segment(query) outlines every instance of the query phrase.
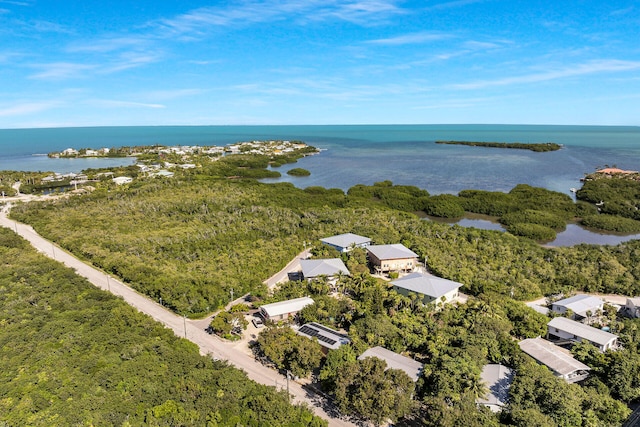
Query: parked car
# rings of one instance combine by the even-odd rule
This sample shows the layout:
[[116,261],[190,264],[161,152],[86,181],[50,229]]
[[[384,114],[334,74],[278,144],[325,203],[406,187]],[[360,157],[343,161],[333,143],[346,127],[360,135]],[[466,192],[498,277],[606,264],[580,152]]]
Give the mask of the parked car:
[[261,328],[265,325],[264,324],[263,320],[259,317],[254,317],[252,320],[253,325],[257,328]]

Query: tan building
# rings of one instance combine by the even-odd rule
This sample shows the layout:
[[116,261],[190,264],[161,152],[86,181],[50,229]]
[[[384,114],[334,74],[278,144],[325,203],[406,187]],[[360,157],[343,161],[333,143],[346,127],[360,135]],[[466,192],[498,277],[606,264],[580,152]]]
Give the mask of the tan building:
[[390,244],[388,245],[372,245],[367,247],[369,261],[373,270],[377,273],[400,272],[412,272],[417,265],[418,255],[401,244]]

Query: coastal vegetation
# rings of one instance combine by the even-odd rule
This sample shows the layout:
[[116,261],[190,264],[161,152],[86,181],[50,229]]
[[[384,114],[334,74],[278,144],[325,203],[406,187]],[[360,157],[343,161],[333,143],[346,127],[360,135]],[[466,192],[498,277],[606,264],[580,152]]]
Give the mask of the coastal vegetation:
[[502,142],[488,142],[466,141],[449,141],[439,140],[435,142],[438,144],[459,145],[484,147],[497,148],[518,149],[522,149],[539,152],[557,151],[563,147],[559,144],[550,142],[542,143],[522,143],[516,142],[512,143]]
[[287,175],[302,177],[306,176],[310,176],[311,174],[308,170],[301,168],[294,168],[287,171]]
[[305,407],[289,405],[287,394],[250,381],[244,373],[222,362],[200,355],[195,345],[175,336],[172,332],[111,294],[95,288],[73,271],[43,256],[10,230],[0,227],[0,366],[0,425],[15,426],[89,425],[102,426],[234,426],[238,425],[291,426],[325,426],[326,422],[314,416]]

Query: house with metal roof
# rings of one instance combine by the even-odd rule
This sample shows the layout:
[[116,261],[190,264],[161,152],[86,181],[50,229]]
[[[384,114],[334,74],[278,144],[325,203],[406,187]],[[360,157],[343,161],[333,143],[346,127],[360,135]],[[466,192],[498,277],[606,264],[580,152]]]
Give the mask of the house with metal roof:
[[389,244],[385,245],[371,245],[367,247],[369,261],[372,267],[377,273],[396,272],[412,272],[417,265],[418,259],[418,255],[401,244]]
[[358,358],[360,360],[370,357],[375,357],[385,361],[387,365],[387,369],[398,369],[404,371],[415,383],[421,375],[424,365],[410,358],[391,351],[379,346],[370,348],[361,354]]
[[260,315],[266,320],[272,320],[274,321],[285,320],[296,315],[301,310],[305,307],[314,303],[313,299],[309,297],[298,298],[264,305],[260,307]]
[[575,359],[571,353],[567,350],[539,337],[522,340],[518,344],[521,350],[537,361],[537,362],[546,366],[554,373],[554,375],[563,379],[569,383],[574,383],[586,379],[591,368],[583,363]]
[[604,331],[564,317],[557,317],[548,322],[548,333],[549,337],[555,337],[561,340],[566,340],[578,342],[584,341],[588,341],[602,351],[615,348],[617,344],[617,335]]
[[436,301],[435,304],[452,302],[459,294],[459,288],[464,285],[460,283],[438,277],[433,275],[414,272],[391,282],[395,291],[406,296],[411,292],[425,296],[421,299],[425,304]]
[[508,399],[509,389],[513,380],[514,374],[510,368],[500,364],[488,364],[483,367],[481,375],[481,380],[487,388],[487,393],[483,396],[476,399],[476,403],[481,404],[487,407],[493,412],[500,412],[507,403]]
[[352,249],[357,247],[364,248],[371,245],[371,239],[367,237],[361,236],[351,233],[346,233],[338,235],[329,237],[321,239],[320,240],[322,243],[332,247],[342,253],[348,252]]
[[603,310],[604,305],[604,301],[597,297],[583,294],[579,294],[574,296],[557,301],[553,303],[551,308],[552,312],[562,315],[569,311],[573,312],[571,318],[575,320],[581,320],[596,314],[597,310]]
[[333,350],[338,348],[342,345],[348,344],[351,342],[347,335],[342,334],[334,330],[317,323],[311,322],[302,326],[296,331],[298,335],[302,335],[311,339],[316,339],[323,348],[325,352],[329,350]]
[[329,278],[333,278],[339,276],[340,274],[347,275],[351,274],[341,259],[337,258],[333,258],[329,259],[303,259],[299,261],[304,279],[313,279],[322,276]]
[[624,307],[624,312],[625,312],[627,316],[634,318],[640,318],[640,297],[636,297],[638,298],[627,298],[626,303]]

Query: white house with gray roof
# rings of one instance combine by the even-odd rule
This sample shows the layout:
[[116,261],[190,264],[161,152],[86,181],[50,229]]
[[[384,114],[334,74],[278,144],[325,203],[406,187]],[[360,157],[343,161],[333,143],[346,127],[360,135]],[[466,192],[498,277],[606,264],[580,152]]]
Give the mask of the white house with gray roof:
[[300,327],[296,332],[299,335],[312,339],[316,339],[323,348],[323,352],[325,353],[329,350],[334,350],[345,344],[349,344],[350,340],[347,335],[339,333],[339,332],[312,321]]
[[593,315],[595,315],[598,310],[603,310],[604,305],[604,301],[597,297],[583,294],[579,294],[574,296],[557,301],[552,304],[551,311],[557,314],[563,314],[570,311],[574,314],[570,317],[575,320],[581,320]]
[[360,360],[370,357],[375,357],[387,362],[387,369],[398,369],[404,371],[414,382],[418,380],[422,372],[423,368],[422,364],[410,358],[391,351],[379,346],[370,348],[361,354],[357,359]]
[[342,253],[348,252],[352,249],[357,247],[364,248],[371,245],[371,239],[367,237],[361,236],[351,233],[346,233],[338,235],[329,237],[321,239],[320,240],[322,243],[332,247]]
[[568,340],[577,342],[588,341],[602,351],[615,348],[617,344],[617,335],[604,331],[564,317],[557,317],[548,322],[548,335],[563,340]]
[[476,399],[476,403],[481,404],[487,407],[493,412],[500,412],[507,403],[508,399],[509,391],[514,375],[513,371],[509,368],[500,364],[488,364],[483,367],[481,375],[481,380],[487,388],[487,393],[483,396]]
[[428,274],[414,272],[391,282],[395,291],[406,296],[411,292],[425,296],[422,301],[426,304],[431,302],[440,303],[447,303],[452,301],[458,297],[459,293],[459,289],[463,284]]
[[372,267],[377,273],[396,272],[412,272],[417,265],[418,259],[418,255],[401,244],[389,244],[385,245],[371,245],[367,247],[369,261]]
[[554,373],[554,375],[563,379],[569,383],[574,383],[586,379],[591,368],[583,363],[575,359],[569,351],[554,344],[540,337],[522,340],[518,344],[521,350],[537,361],[537,362],[546,366]]
[[341,259],[337,258],[332,258],[330,259],[304,259],[300,260],[300,264],[304,278],[307,279],[313,279],[321,276],[325,276],[329,278],[333,278],[341,274],[346,275],[350,275],[349,271]]
[[314,303],[313,299],[309,297],[298,298],[264,305],[260,307],[260,315],[266,320],[271,320],[276,321],[285,320],[296,315],[301,310],[305,307]]
[[624,311],[628,316],[636,318],[640,318],[640,297],[635,297],[637,298],[627,298],[626,303],[624,307]]

